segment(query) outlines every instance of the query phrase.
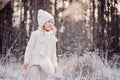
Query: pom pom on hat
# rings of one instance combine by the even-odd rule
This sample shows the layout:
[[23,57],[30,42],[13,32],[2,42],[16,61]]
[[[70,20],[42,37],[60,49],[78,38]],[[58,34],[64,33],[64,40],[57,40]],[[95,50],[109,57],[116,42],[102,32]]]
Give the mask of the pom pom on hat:
[[37,19],[39,27],[40,28],[44,26],[42,25],[46,24],[44,23],[52,19],[54,23],[54,17],[49,13],[48,12],[41,9],[39,10],[38,11]]

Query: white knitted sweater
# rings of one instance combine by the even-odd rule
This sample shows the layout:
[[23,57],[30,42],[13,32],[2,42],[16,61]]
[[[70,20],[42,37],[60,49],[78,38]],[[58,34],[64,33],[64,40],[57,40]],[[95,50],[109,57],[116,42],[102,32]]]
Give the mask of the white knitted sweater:
[[53,66],[57,66],[57,62],[56,51],[56,47],[57,37],[56,39],[55,35],[53,31],[45,32],[43,32],[39,30],[37,30],[33,32],[32,31],[30,39],[28,43],[25,51],[24,62],[29,64],[30,65],[38,65],[42,63],[44,63],[44,56],[46,56],[50,58],[53,65]]

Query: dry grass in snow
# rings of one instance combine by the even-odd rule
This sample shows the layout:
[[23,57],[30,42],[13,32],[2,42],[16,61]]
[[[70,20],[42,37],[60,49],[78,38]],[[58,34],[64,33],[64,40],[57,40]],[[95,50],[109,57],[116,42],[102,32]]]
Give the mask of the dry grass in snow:
[[[59,66],[59,72],[55,75],[52,76],[51,80],[120,80],[120,73],[119,69],[115,68],[110,68],[108,64],[104,64],[98,55],[94,52],[86,52],[82,55],[84,56],[79,56],[71,54],[69,54],[59,55],[59,60],[58,58]],[[26,80],[27,76],[27,71],[23,70],[22,65],[19,61],[18,63],[16,62],[10,62],[3,65],[1,63],[0,68],[0,80]]]

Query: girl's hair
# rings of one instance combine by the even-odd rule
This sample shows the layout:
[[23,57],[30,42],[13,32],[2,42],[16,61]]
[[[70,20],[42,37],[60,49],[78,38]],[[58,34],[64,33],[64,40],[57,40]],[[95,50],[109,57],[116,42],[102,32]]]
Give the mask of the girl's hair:
[[52,28],[52,29],[55,33],[57,30],[56,26],[54,25]]

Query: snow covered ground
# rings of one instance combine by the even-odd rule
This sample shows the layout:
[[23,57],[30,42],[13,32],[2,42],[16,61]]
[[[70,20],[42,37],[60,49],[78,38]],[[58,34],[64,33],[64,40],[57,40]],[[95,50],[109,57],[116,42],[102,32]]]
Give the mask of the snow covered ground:
[[[51,77],[51,80],[120,80],[120,70],[116,68],[117,69],[113,68],[113,69],[109,67],[110,66],[106,63],[105,65],[102,61],[98,55],[94,52],[86,52],[82,55],[84,56],[79,56],[71,54],[67,55],[66,54],[62,55],[59,55],[59,60],[58,58],[59,66],[59,72]],[[27,76],[27,71],[26,71],[22,69],[22,65],[19,61],[19,63],[15,62],[10,62],[12,63],[8,63],[4,65],[0,65],[0,78],[1,78],[0,80],[26,80]]]

